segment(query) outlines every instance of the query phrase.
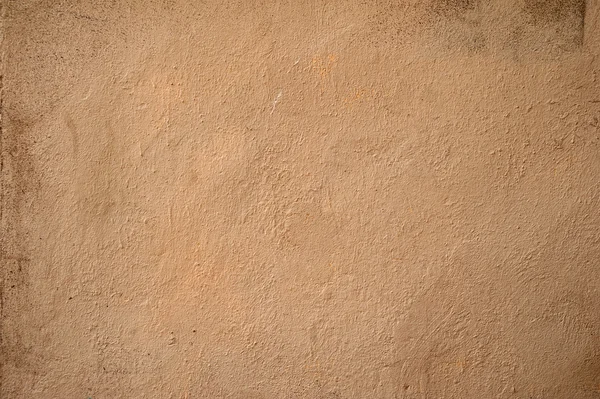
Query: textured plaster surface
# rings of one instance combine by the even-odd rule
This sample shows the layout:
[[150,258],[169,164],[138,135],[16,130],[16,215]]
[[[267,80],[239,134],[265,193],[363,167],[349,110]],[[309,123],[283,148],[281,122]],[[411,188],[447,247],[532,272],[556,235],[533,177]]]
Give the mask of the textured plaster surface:
[[572,0],[190,1],[4,0],[2,5],[1,372],[0,398],[600,398],[600,88],[598,80],[600,38],[597,2]]

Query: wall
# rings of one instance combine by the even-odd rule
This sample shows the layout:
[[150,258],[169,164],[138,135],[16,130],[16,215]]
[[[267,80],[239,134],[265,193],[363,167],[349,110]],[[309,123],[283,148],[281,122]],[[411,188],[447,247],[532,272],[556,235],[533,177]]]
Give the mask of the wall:
[[550,398],[598,398],[600,394],[600,166],[599,7],[596,1],[568,0],[237,1],[147,0],[81,1],[5,0],[2,6],[2,78],[1,398]]

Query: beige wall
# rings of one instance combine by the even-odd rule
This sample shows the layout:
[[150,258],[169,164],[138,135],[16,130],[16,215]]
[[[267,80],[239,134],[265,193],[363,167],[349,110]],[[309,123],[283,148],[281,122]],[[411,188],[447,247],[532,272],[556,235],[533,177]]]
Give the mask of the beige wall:
[[570,0],[191,1],[4,0],[2,11],[2,294],[1,398],[600,398],[600,88],[598,83],[600,44],[598,2]]

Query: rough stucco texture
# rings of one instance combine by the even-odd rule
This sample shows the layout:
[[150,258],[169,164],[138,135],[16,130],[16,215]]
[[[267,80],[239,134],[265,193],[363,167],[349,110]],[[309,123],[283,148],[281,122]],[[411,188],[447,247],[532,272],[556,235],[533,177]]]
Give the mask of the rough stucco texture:
[[600,113],[598,3],[574,0],[190,1],[5,0],[2,9],[2,231],[1,398],[600,398]]

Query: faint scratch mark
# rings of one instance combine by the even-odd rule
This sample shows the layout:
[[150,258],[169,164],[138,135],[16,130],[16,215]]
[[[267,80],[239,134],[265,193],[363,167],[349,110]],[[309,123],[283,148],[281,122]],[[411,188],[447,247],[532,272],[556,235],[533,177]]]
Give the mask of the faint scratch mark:
[[270,115],[272,115],[274,111],[282,96],[282,91],[280,91],[273,102],[272,109],[270,113]]

